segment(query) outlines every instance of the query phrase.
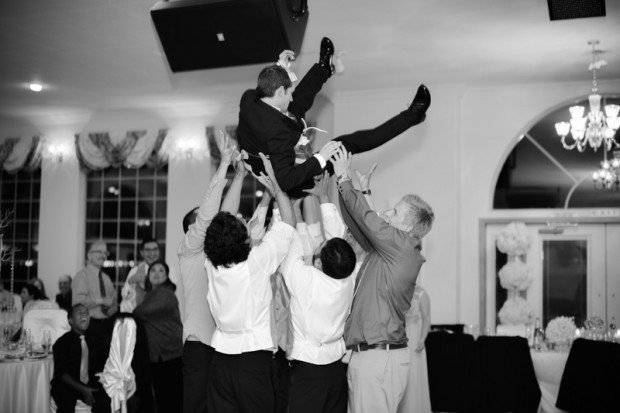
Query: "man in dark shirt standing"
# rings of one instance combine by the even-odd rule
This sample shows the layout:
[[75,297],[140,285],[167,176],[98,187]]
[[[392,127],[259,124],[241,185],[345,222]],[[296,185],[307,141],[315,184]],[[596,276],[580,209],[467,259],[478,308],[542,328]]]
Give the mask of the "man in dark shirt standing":
[[102,371],[107,355],[102,351],[85,335],[90,322],[89,310],[83,304],[75,304],[69,313],[68,317],[71,330],[59,338],[53,346],[54,366],[54,376],[52,380],[51,394],[57,406],[57,413],[73,413],[78,399],[91,406],[93,412],[110,412],[110,400],[95,374]]
[[60,308],[65,310],[69,313],[72,307],[72,296],[71,283],[72,281],[70,275],[63,275],[58,279],[59,292],[56,296],[56,302]]
[[349,411],[353,413],[367,412],[395,413],[406,386],[409,368],[409,356],[405,324],[405,315],[410,307],[419,271],[425,259],[421,254],[421,240],[431,229],[435,217],[431,207],[417,195],[405,195],[394,207],[381,216],[371,209],[362,192],[353,188],[349,175],[350,155],[341,149],[334,157],[334,168],[343,205],[357,227],[355,232],[357,241],[366,247],[368,253],[358,273],[355,294],[350,314],[345,326],[345,344],[352,353],[347,374],[349,389]]

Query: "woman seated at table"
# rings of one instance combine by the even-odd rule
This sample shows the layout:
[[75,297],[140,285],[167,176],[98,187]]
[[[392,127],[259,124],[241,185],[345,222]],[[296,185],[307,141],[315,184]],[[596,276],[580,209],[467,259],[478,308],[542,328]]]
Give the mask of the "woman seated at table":
[[135,308],[133,315],[143,321],[147,337],[151,367],[151,372],[156,404],[158,412],[182,412],[182,355],[183,351],[182,330],[178,301],[175,295],[176,286],[169,278],[169,267],[164,261],[156,261],[149,267],[148,275],[145,281],[145,289],[147,293],[142,303]]
[[42,280],[38,278],[34,277],[36,278],[31,278],[28,282],[28,284],[32,285],[39,289],[39,290],[41,294],[41,299],[46,300],[50,299],[49,298],[46,294],[45,287]]
[[22,288],[21,293],[21,298],[23,306],[23,315],[25,316],[30,310],[39,309],[59,309],[59,307],[56,303],[42,297],[40,290],[36,286],[28,284]]
[[102,371],[107,355],[86,333],[90,322],[89,310],[82,304],[75,304],[67,316],[71,330],[59,338],[53,346],[54,366],[54,376],[51,383],[51,394],[57,406],[57,413],[74,412],[78,399],[92,407],[92,411],[96,413],[103,412],[110,412],[110,400],[95,374]]

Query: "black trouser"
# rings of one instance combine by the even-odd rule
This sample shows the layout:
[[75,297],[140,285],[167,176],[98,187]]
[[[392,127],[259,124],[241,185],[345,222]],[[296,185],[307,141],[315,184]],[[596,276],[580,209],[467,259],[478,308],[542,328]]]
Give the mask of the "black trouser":
[[183,407],[185,413],[205,413],[208,411],[207,406],[207,386],[209,373],[213,356],[215,352],[213,348],[198,341],[186,341],[183,350]]
[[292,362],[291,381],[291,387],[289,413],[347,413],[348,391],[346,372],[346,365],[339,360],[333,363],[325,365],[316,365],[295,360]]
[[[82,395],[72,387],[57,379],[52,380],[51,394],[57,406],[57,413],[74,413],[77,400],[79,399],[85,402],[82,398]],[[96,380],[91,380],[87,385],[98,390],[92,393],[95,400],[91,410],[95,413],[107,413],[111,411],[110,399],[100,383]]]
[[155,402],[158,413],[178,412],[182,411],[183,394],[182,359],[183,358],[179,357],[171,360],[151,363],[151,370],[154,394],[155,394]]
[[287,410],[290,388],[290,373],[291,369],[284,350],[279,347],[277,352],[273,354],[271,374],[274,388],[275,406],[275,413],[285,413]]
[[256,351],[233,355],[224,354],[216,351],[213,359],[207,387],[207,403],[209,412],[226,413],[232,412],[247,413],[273,413],[275,407],[273,386],[271,378],[271,371],[272,351]]

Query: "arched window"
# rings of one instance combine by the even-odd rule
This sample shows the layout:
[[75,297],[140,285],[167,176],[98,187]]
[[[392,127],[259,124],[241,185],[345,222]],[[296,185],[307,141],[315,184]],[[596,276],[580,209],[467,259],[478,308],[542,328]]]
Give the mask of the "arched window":
[[[493,205],[493,209],[548,208],[599,208],[620,207],[620,190],[598,190],[593,186],[592,173],[600,168],[604,153],[602,146],[596,152],[589,147],[582,152],[564,149],[554,128],[555,122],[566,121],[570,118],[568,107],[576,105],[585,106],[588,111],[588,101],[584,98],[580,102],[568,104],[550,113],[538,122],[522,137],[509,154],[499,174],[495,189]],[[603,97],[603,104],[620,104],[620,97]],[[613,149],[606,154],[609,160],[613,157]],[[615,140],[620,141],[617,132]]]

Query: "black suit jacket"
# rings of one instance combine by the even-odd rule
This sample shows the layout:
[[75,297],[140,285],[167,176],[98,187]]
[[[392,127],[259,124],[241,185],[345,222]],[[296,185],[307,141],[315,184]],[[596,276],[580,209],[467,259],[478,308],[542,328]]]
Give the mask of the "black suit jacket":
[[293,115],[295,119],[289,117],[262,101],[255,90],[247,90],[241,98],[237,136],[240,147],[248,152],[250,159],[246,162],[251,165],[254,173],[264,172],[261,159],[257,156],[260,152],[269,155],[278,183],[283,190],[289,192],[296,189],[305,188],[310,188],[314,185],[313,177],[322,173],[322,169],[317,159],[313,156],[301,164],[296,165],[294,148],[300,138],[303,131],[303,124],[301,120],[312,105],[315,97],[328,77],[326,71],[318,65],[314,65],[298,85],[293,94],[293,99],[288,108],[289,113]]
[[[82,350],[79,335],[71,330],[58,339],[53,346],[54,370],[54,376],[52,382],[52,388],[57,383],[64,374],[68,374],[73,378],[80,382],[80,367]],[[85,336],[89,352],[89,360],[88,364],[89,374],[89,383],[94,383],[99,381],[95,374],[102,371],[106,361],[108,354],[100,345],[92,340],[88,334]]]

